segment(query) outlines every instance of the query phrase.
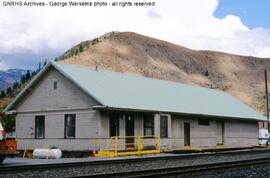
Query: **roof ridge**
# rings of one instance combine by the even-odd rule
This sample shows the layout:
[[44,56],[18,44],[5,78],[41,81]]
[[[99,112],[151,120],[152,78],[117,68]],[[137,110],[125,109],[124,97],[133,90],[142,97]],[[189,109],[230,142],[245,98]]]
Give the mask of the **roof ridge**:
[[[127,73],[114,71],[104,70],[100,70],[96,71],[94,68],[87,66],[85,66],[77,64],[67,64],[59,62],[53,62],[54,64],[59,65],[75,66],[76,67],[85,69],[89,69],[94,72],[97,72],[109,74],[122,75],[127,77],[131,77],[133,78],[149,80],[165,82],[179,85],[188,87],[204,89],[210,91],[215,92],[219,92],[227,94],[226,92],[218,89],[214,89],[201,86],[188,84],[175,81],[174,81],[163,79],[154,78],[145,76],[131,75],[133,74]],[[229,95],[231,96],[230,93]]]

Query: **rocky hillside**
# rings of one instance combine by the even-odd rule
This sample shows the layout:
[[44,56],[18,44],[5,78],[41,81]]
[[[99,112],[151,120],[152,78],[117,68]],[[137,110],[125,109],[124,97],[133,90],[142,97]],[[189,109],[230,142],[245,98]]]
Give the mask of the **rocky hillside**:
[[0,91],[3,90],[7,89],[8,87],[12,86],[13,83],[20,80],[21,78],[26,72],[25,70],[17,69],[10,69],[6,71],[0,71]]
[[77,64],[94,67],[99,64],[100,70],[109,70],[168,80],[206,87],[225,91],[229,93],[260,112],[264,113],[264,68],[270,70],[270,59],[235,55],[211,51],[199,51],[193,50],[164,41],[129,32],[111,32],[93,40],[83,42],[68,51],[57,59],[64,63]]

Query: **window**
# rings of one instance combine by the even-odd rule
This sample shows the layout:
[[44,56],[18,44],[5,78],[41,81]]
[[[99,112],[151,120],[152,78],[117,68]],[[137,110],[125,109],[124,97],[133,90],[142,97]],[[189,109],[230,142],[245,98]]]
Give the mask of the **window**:
[[45,137],[45,116],[36,116],[35,119],[35,138],[38,139],[44,139]]
[[168,138],[168,117],[166,116],[160,116],[160,137],[163,138]]
[[154,134],[154,119],[153,115],[145,115],[143,116],[144,126],[144,135],[147,136],[153,136]]
[[111,114],[110,117],[110,137],[117,136],[119,136],[119,115],[117,114]]
[[203,125],[208,126],[210,124],[209,121],[210,120],[203,119],[199,119],[198,122],[199,125]]
[[65,138],[75,138],[75,121],[76,115],[74,114],[66,114],[65,117]]
[[58,85],[57,81],[53,81],[53,89],[56,90],[57,90],[57,83]]

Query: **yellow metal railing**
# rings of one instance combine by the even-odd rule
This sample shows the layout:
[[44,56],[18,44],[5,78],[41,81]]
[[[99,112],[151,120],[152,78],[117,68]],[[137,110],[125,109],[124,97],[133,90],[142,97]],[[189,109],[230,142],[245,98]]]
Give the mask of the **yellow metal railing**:
[[160,136],[148,135],[150,136],[116,136],[112,137],[106,141],[104,150],[100,150],[99,152],[95,154],[95,156],[106,157],[126,156],[131,155],[153,154],[157,154],[160,153]]

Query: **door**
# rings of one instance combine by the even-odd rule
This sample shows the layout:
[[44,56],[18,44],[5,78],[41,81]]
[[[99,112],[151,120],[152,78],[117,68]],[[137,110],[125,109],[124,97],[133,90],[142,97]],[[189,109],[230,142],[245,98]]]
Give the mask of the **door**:
[[184,123],[184,146],[190,146],[190,123]]
[[[126,120],[125,118],[125,122],[126,128],[125,129],[127,138],[126,139],[126,147],[129,148],[134,148],[134,136],[133,138],[134,134],[134,117],[131,115],[127,115]],[[129,137],[130,136],[132,137]]]
[[110,137],[119,136],[119,129],[120,131],[119,126],[119,115],[117,114],[110,114],[110,123],[109,121],[110,127],[109,125],[110,129]]
[[222,121],[217,121],[217,145],[223,145],[224,143],[224,122]]

